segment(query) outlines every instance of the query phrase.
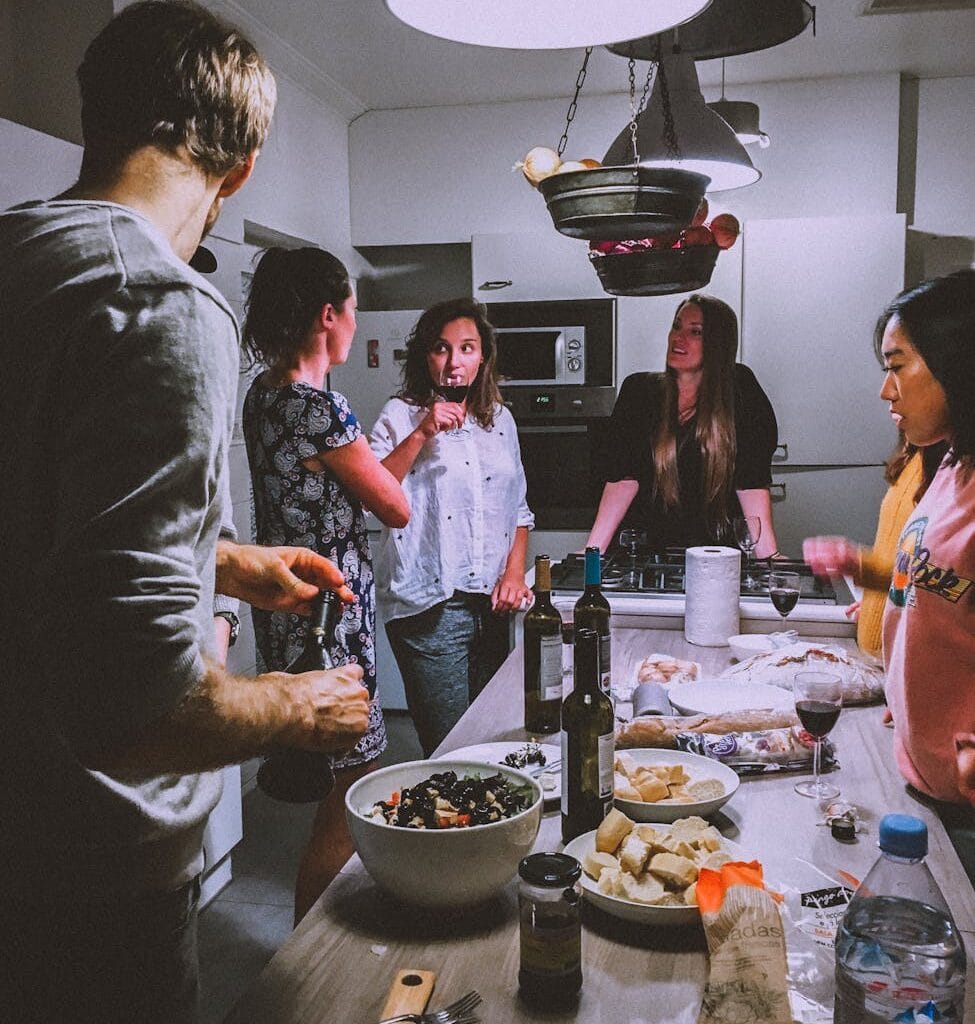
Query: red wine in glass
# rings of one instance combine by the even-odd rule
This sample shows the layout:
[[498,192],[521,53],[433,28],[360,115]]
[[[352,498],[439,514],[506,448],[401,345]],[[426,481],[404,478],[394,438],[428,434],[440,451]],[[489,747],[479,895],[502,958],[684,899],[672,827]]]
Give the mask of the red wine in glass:
[[769,574],[768,581],[769,596],[777,612],[785,619],[798,602],[800,591],[800,582],[798,574],[794,572],[774,571]]
[[462,403],[467,399],[469,392],[469,384],[455,385],[441,384],[437,386],[437,391],[446,401],[456,403]]
[[788,615],[798,602],[799,594],[798,590],[782,587],[770,589],[769,594],[774,607],[778,613],[784,617]]
[[793,787],[800,795],[820,800],[831,799],[839,795],[839,788],[821,779],[820,770],[822,741],[835,725],[842,707],[842,685],[840,677],[834,673],[817,670],[804,670],[796,673],[793,684],[796,711],[804,728],[814,739],[813,779],[799,782]]
[[804,729],[814,738],[821,739],[828,735],[838,719],[841,707],[828,701],[810,700],[797,700],[795,706],[797,714]]

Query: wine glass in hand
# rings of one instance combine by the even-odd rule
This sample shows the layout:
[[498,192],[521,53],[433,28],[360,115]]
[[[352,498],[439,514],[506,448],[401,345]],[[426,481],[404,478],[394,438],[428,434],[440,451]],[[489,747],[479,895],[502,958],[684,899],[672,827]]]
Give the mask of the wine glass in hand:
[[751,565],[752,555],[761,535],[762,522],[760,516],[744,516],[733,519],[732,528],[735,542],[745,555],[746,559],[745,568],[746,574],[743,580],[743,587],[750,592],[759,588],[759,582],[751,573]]
[[[444,401],[459,404],[465,403],[469,395],[470,385],[466,369],[459,367],[450,367],[445,365],[435,386],[438,397]],[[462,418],[457,427],[448,432],[455,435],[459,433],[463,420]]]
[[835,798],[840,792],[837,786],[822,781],[820,774],[821,748],[822,740],[831,730],[837,721],[842,705],[842,687],[840,677],[834,673],[808,670],[795,673],[793,686],[796,711],[804,729],[815,740],[813,771],[813,779],[800,782],[795,785],[796,792],[804,796],[821,800]]
[[770,598],[777,612],[785,619],[798,602],[800,591],[800,583],[799,574],[794,572],[770,572],[768,586]]

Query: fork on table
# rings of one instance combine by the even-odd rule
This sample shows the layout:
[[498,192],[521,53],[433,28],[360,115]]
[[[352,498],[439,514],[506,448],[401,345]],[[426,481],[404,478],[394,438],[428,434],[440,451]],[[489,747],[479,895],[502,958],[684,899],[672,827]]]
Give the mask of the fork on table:
[[481,1001],[480,995],[476,991],[472,991],[467,994],[442,1010],[433,1012],[400,1014],[383,1020],[380,1024],[444,1024],[479,1024],[479,1018],[470,1013]]

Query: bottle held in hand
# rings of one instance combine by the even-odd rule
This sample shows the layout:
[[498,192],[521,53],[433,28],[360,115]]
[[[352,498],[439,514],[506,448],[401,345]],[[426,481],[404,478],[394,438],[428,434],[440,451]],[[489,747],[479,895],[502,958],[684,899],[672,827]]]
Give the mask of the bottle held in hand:
[[562,700],[562,619],[551,600],[551,570],[549,556],[540,554],[535,560],[535,602],[524,618],[524,676],[525,730],[530,733],[553,733],[559,730]]
[[[335,780],[330,755],[316,752],[297,749],[280,749],[267,754],[258,771],[257,783],[263,792],[274,799],[292,803],[319,802],[333,789]],[[326,670],[336,666],[327,646],[334,637],[335,629],[342,612],[342,604],[337,594],[332,591],[322,591],[313,603],[311,617],[303,651],[285,670],[289,674]]]
[[564,842],[597,828],[612,806],[615,732],[613,703],[600,686],[599,636],[594,630],[577,627],[575,634],[574,673],[574,691],[563,701],[561,714],[562,780],[561,803],[562,837]]
[[610,606],[601,589],[601,574],[600,551],[598,547],[587,547],[585,554],[585,587],[583,593],[575,604],[573,618],[576,629],[584,628],[595,630],[599,636],[600,664],[600,684],[603,692],[609,693],[611,682],[611,655]]

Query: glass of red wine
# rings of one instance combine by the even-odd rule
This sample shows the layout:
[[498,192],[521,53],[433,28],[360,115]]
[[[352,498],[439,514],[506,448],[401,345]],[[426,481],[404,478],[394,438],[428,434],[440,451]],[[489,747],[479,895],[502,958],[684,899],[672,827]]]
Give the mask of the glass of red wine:
[[[452,368],[444,366],[440,379],[434,384],[439,399],[448,402],[462,404],[467,400],[470,389],[470,383],[466,371],[461,368]],[[460,433],[459,427],[447,432],[452,435],[456,435]]]
[[769,596],[776,610],[784,620],[796,605],[800,595],[800,578],[797,572],[774,571],[769,573],[768,582]]
[[804,730],[815,740],[813,770],[813,779],[800,782],[795,785],[796,792],[804,796],[821,800],[835,798],[841,791],[834,785],[823,782],[820,773],[821,744],[835,724],[842,708],[842,685],[839,675],[825,671],[807,670],[796,673],[793,686],[796,711]]

